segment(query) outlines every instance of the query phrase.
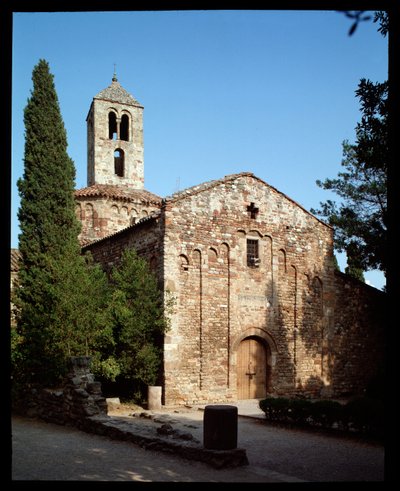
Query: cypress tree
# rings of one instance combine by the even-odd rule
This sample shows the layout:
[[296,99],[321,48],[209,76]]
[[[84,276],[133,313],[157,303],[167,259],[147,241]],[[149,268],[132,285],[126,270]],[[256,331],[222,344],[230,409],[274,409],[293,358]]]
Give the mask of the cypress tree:
[[[25,134],[24,175],[17,183],[21,201],[18,216],[20,224],[19,247],[21,259],[15,300],[18,340],[18,355],[19,365],[16,370],[19,378],[26,382],[55,383],[58,377],[64,373],[66,356],[88,353],[87,339],[92,337],[86,332],[91,326],[95,330],[96,306],[90,305],[95,310],[90,317],[84,310],[86,306],[78,296],[91,295],[90,289],[102,284],[99,290],[104,291],[104,278],[97,270],[94,275],[95,285],[88,281],[89,269],[80,253],[78,238],[80,223],[76,217],[74,196],[75,170],[73,162],[67,153],[67,138],[53,79],[47,61],[40,59],[32,72],[33,89],[24,112]],[[92,325],[79,325],[80,313],[85,321],[91,319]],[[88,285],[88,291],[82,291],[81,285]]]
[[42,266],[36,262],[43,255],[61,256],[72,247],[79,253],[78,237],[80,226],[75,214],[75,205],[73,193],[75,185],[75,167],[67,152],[67,138],[52,75],[49,70],[49,64],[41,59],[32,74],[33,90],[24,112],[25,134],[24,177],[17,182],[21,198],[21,204],[18,215],[21,231],[19,239],[19,247],[25,263],[33,261],[32,265]]

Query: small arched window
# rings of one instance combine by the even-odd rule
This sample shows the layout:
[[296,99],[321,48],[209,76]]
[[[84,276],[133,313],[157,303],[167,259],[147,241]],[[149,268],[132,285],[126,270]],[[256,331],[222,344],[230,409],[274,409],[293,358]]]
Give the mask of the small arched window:
[[280,273],[285,273],[287,272],[286,259],[286,252],[282,249],[281,248],[278,252],[278,269]]
[[254,267],[259,267],[260,262],[259,251],[259,241],[256,239],[254,239],[250,238],[252,239],[247,239],[247,266]]
[[136,209],[132,208],[130,214],[130,223],[132,224],[136,223],[138,217],[138,213]]
[[124,176],[124,154],[123,150],[119,149],[116,149],[114,153],[114,171],[117,176],[122,177]]
[[183,272],[188,272],[189,268],[189,262],[187,257],[183,254],[179,255],[179,261],[180,271]]
[[129,119],[128,115],[124,114],[125,115],[122,115],[120,126],[120,139],[125,141],[129,141]]
[[114,112],[110,111],[108,115],[108,121],[109,135],[109,139],[114,140],[118,139],[117,138],[117,120],[116,115]]
[[94,211],[93,206],[91,203],[87,203],[85,206],[85,216],[86,226],[88,229],[93,227],[94,225]]
[[78,203],[75,208],[75,214],[78,220],[82,221],[83,219],[83,213],[81,204]]
[[312,285],[312,289],[315,300],[320,300],[318,299],[322,298],[322,283],[320,279],[317,276],[313,278]]

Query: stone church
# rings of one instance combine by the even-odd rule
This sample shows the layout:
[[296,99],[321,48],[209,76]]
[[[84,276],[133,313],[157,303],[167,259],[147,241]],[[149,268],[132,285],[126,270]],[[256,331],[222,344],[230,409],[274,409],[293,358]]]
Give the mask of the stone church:
[[250,172],[243,172],[200,184],[163,198],[144,189],[143,107],[113,76],[112,83],[93,98],[87,117],[87,187],[76,190],[77,215],[82,223],[81,242],[83,252],[90,251],[94,258],[107,270],[117,262],[125,248],[134,247],[149,263],[166,295],[171,293],[176,300],[170,329],[165,336],[162,380],[163,404],[172,405],[230,401],[263,398],[268,395],[302,395],[318,397],[340,397],[358,393],[365,389],[384,359],[382,315],[385,294],[336,270],[334,264],[332,228],[287,196]]

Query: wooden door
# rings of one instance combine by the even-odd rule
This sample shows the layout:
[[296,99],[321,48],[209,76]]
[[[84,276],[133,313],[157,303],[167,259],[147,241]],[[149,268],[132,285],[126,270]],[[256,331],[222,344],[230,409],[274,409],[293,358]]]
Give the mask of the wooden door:
[[266,397],[267,371],[267,367],[266,350],[263,344],[253,338],[247,338],[242,341],[239,346],[237,356],[237,379],[238,399],[253,399]]

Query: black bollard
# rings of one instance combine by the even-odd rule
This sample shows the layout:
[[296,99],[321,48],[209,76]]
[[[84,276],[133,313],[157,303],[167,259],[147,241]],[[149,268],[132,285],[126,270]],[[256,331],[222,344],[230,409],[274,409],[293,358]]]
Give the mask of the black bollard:
[[205,407],[203,422],[203,444],[206,449],[221,450],[228,450],[237,448],[237,433],[238,409],[236,406],[226,405],[209,405]]

